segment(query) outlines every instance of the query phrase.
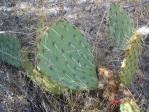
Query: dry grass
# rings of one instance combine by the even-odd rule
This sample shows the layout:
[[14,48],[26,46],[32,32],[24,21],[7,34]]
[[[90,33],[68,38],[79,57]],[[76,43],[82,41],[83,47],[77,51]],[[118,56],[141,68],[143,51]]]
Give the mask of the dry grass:
[[[40,87],[32,82],[27,78],[27,74],[24,70],[15,68],[5,63],[0,62],[0,112],[2,109],[9,112],[95,112],[96,108],[105,111],[110,107],[110,105],[107,99],[103,97],[103,90],[86,91],[74,93],[67,92],[62,95],[57,95],[48,93]],[[21,43],[22,47],[23,47],[29,52],[29,56],[30,60],[34,63],[35,49],[35,40],[37,27],[37,23],[40,16],[46,15],[49,21],[53,20],[58,17],[63,17],[65,12],[62,4],[63,1],[57,3],[56,5],[51,3],[48,9],[48,0],[38,0],[34,2],[23,2],[18,0],[11,3],[12,7],[5,5],[3,8],[0,4],[0,30],[13,32],[17,37]],[[90,40],[90,44],[92,45],[96,59],[96,63],[108,68],[116,73],[120,65],[122,58],[123,51],[116,48],[112,42],[109,38],[107,31],[106,19],[107,15],[107,10],[104,9],[103,12],[104,16],[100,19],[100,23],[98,31],[96,38]],[[133,7],[129,9],[135,21],[136,27],[139,27],[143,25],[147,25],[149,22],[148,18],[149,16],[149,6],[147,5]],[[139,83],[135,84],[138,88],[135,92],[138,92],[133,96],[141,98],[141,90],[139,90],[140,84],[144,80],[142,71],[138,73],[136,80],[139,80]],[[137,3],[137,1],[128,1],[127,5],[131,5]],[[93,0],[100,5],[104,1],[100,0]],[[149,103],[146,98],[144,102],[140,99],[139,104],[144,103]],[[126,5],[126,2],[121,2],[121,0],[119,4]],[[78,17],[73,20],[77,21]],[[110,0],[109,3],[113,1]],[[79,13],[78,11],[74,13]],[[86,34],[87,36],[90,34]]]

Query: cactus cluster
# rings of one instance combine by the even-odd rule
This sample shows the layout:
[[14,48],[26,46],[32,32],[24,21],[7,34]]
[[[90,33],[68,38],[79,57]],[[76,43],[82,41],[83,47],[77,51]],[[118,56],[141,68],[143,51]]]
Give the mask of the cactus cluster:
[[96,88],[98,83],[98,79],[96,73],[94,62],[94,58],[91,52],[91,49],[86,39],[82,33],[75,27],[66,21],[65,20],[61,20],[46,28],[45,29],[41,35],[39,36],[37,40],[39,40],[37,46],[37,54],[36,58],[37,62],[37,67],[39,71],[45,74],[49,77],[56,83],[61,86],[66,87],[73,90],[82,90],[87,89]]
[[[30,79],[40,85],[48,91],[54,93],[59,93],[64,90],[87,90],[93,89],[98,87],[99,79],[96,73],[96,69],[94,60],[94,56],[92,55],[91,48],[85,37],[81,31],[76,28],[76,27],[69,23],[65,20],[60,20],[55,22],[49,26],[46,26],[46,22],[42,21],[39,25],[38,30],[37,44],[36,59],[35,57],[36,65],[35,69],[26,56],[29,54],[23,50],[20,53],[21,46],[18,40],[14,37],[8,34],[0,34],[0,60],[4,61],[8,63],[17,67],[21,67],[20,66],[26,70]],[[141,40],[140,36],[141,34],[137,32],[135,34],[134,31],[135,31],[133,22],[130,16],[127,11],[118,5],[112,4],[110,8],[109,15],[109,30],[110,36],[118,47],[125,50],[125,56],[120,69],[119,73],[121,82],[126,86],[130,86],[132,81],[134,78],[137,67],[138,67],[139,59],[141,52],[141,45],[140,47]],[[121,102],[120,109],[121,112],[140,112],[135,102],[134,103],[132,99],[126,98]],[[110,72],[106,72],[103,74],[107,75],[109,74],[108,81],[109,85],[113,84],[112,89],[114,89],[113,87],[117,88],[115,81]],[[112,78],[112,83],[109,82]]]
[[19,67],[21,63],[20,54],[20,49],[21,47],[19,41],[13,36],[9,34],[5,33],[0,33],[0,60],[4,61],[14,66]]
[[134,24],[127,11],[123,8],[118,5],[114,4],[113,3],[110,7],[109,16],[109,31],[110,35],[114,41],[117,46],[117,47],[121,48],[125,50],[125,57],[123,60],[122,65],[119,72],[120,76],[120,79],[123,84],[127,86],[130,86],[134,78],[136,70],[138,67],[139,60],[141,52],[141,45],[140,47],[141,41],[140,35],[138,32],[134,33]]
[[94,58],[91,52],[91,50],[90,46],[82,32],[72,25],[66,21],[64,20],[59,20],[51,25],[50,27],[45,25],[43,21],[39,25],[39,29],[37,41],[37,50],[36,61],[37,65],[35,69],[30,62],[27,57],[27,52],[24,52],[24,50],[20,50],[21,48],[20,44],[15,37],[12,36],[8,34],[0,34],[0,59],[8,63],[17,67],[21,67],[25,69],[28,73],[29,78],[32,80],[43,87],[48,91],[49,91],[53,93],[59,93],[64,90],[68,89],[75,90],[81,90],[92,89],[97,88],[98,84],[98,78],[96,72],[96,68],[94,62]]
[[[54,23],[47,27],[43,18],[39,25],[38,29],[39,31],[37,41],[37,56],[36,54],[37,69],[47,78],[41,78],[50,80],[51,84],[49,88],[56,84],[58,88],[68,88],[74,90],[82,90],[87,89],[96,88],[98,84],[98,79],[95,68],[94,58],[91,52],[91,49],[85,37],[82,32],[81,32],[75,27],[66,21],[64,20],[60,20]],[[127,11],[118,5],[112,4],[110,8],[109,15],[109,29],[110,35],[118,47],[123,48],[126,52],[125,57],[122,63],[120,70],[120,78],[121,82],[125,84],[126,86],[130,86],[135,74],[135,72],[138,66],[141,49],[140,45],[141,41],[138,33],[134,33],[134,25],[131,18]],[[32,73],[29,73],[32,80],[34,80],[35,75],[33,72],[34,69],[28,61],[21,64],[20,53],[20,43],[12,36],[8,34],[0,34],[0,59],[17,67],[21,65],[27,70]],[[25,59],[27,59],[26,55],[23,54]],[[32,74],[34,74],[32,78]],[[44,84],[47,85],[47,83]]]

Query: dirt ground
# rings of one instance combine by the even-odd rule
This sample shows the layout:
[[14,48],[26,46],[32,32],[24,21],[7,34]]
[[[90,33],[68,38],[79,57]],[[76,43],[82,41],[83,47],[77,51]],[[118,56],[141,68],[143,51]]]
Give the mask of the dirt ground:
[[[37,28],[37,24],[41,16],[46,16],[49,22],[58,18],[66,18],[70,22],[80,29],[86,36],[93,49],[94,54],[96,59],[96,63],[108,68],[114,72],[117,72],[122,60],[121,50],[118,50],[113,43],[109,36],[107,28],[107,13],[110,3],[117,2],[126,8],[130,13],[133,18],[135,25],[137,29],[143,26],[149,26],[149,1],[143,2],[143,0],[107,0],[106,2],[102,0],[49,0],[0,0],[0,31],[6,31],[16,36],[21,43],[22,48],[24,48],[29,52],[29,56],[30,60],[34,62],[35,50],[35,41]],[[0,62],[0,112],[93,112],[97,109],[104,111],[109,105],[106,100],[102,98],[103,90],[86,91],[78,93],[65,93],[62,95],[57,95],[49,93],[45,91],[40,87],[32,82],[27,76],[26,71],[11,66],[4,62]],[[140,61],[140,65],[138,71],[137,69],[136,77],[130,89],[136,99],[139,106],[142,110],[149,110],[149,35],[147,35],[144,40],[144,43],[142,44],[143,50]]]

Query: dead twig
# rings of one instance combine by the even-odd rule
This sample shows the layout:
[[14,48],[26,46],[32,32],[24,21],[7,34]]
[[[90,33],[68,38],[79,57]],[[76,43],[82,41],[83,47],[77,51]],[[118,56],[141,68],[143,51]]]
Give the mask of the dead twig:
[[144,4],[149,4],[149,0],[146,0],[146,1],[138,3],[139,4],[135,4],[130,6],[124,6],[125,9],[129,9],[130,8],[142,6]]

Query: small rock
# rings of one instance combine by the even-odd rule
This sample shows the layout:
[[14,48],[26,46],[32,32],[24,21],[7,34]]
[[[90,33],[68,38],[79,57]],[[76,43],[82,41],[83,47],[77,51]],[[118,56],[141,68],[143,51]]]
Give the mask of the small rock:
[[64,10],[69,11],[67,10],[72,10],[74,7],[74,5],[70,2],[64,2],[63,4]]
[[96,38],[96,32],[95,31],[91,31],[90,35],[91,35],[92,38]]
[[77,0],[76,4],[77,2],[77,4],[81,4],[87,1],[88,0]]
[[51,0],[47,1],[51,3],[52,2],[58,2],[58,0]]
[[98,7],[94,5],[91,9],[91,13],[95,13],[94,12],[97,8]]
[[94,13],[93,16],[95,17],[99,17],[99,14],[98,13]]
[[106,2],[101,4],[101,8],[105,9],[109,9],[110,5],[110,4]]
[[85,7],[85,11],[90,11],[91,9],[91,5],[87,7]]

